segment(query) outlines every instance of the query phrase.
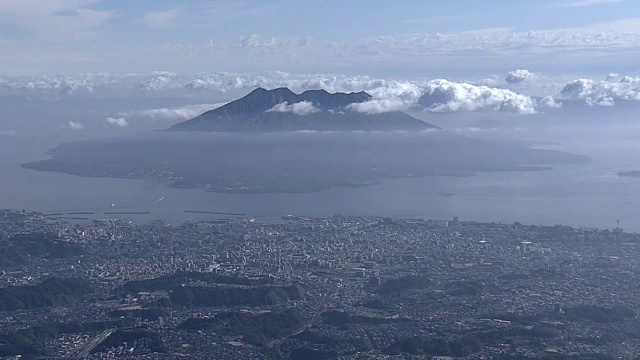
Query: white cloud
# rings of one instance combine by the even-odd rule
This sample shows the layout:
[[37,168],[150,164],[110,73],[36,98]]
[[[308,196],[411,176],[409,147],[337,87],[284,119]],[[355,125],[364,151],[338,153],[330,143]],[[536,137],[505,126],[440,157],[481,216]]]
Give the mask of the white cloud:
[[487,78],[484,78],[478,81],[474,81],[473,84],[477,85],[494,87],[497,86],[502,83],[502,79],[501,81],[498,76],[494,74]]
[[519,94],[507,89],[492,88],[485,86],[478,86],[466,83],[457,83],[442,79],[429,81],[426,85],[425,93],[420,99],[418,103],[426,109],[433,112],[478,111],[486,111],[507,112],[525,114],[531,114],[536,113],[534,100],[531,97]]
[[101,1],[98,0],[2,0],[0,4],[0,24],[6,24],[28,32],[42,38],[53,40],[70,40],[83,39],[91,36],[93,30],[115,16],[115,12],[104,10],[94,10],[89,7]]
[[362,113],[373,114],[396,111],[404,111],[414,106],[424,91],[419,82],[399,81],[387,81],[379,87],[367,90],[369,94],[372,95],[372,99],[366,102],[350,104],[347,108],[349,110]]
[[562,103],[557,101],[551,96],[546,96],[538,100],[538,107],[542,108],[551,109],[555,109],[560,108],[562,107]]
[[130,124],[129,123],[126,119],[122,117],[117,118],[109,117],[108,117],[104,120],[109,124],[118,127],[123,128],[128,126]]
[[387,81],[383,79],[378,79],[367,76],[352,76],[337,74],[291,74],[284,72],[276,71],[259,74],[235,73],[213,73],[197,74],[191,80],[184,84],[184,88],[199,90],[217,90],[225,92],[238,89],[252,89],[258,87],[270,88],[287,87],[294,90],[323,89],[329,92],[346,92],[368,90],[386,86]]
[[[583,100],[591,104],[612,104],[620,100],[636,100],[640,91],[640,77],[611,74],[606,80],[580,79],[569,82],[570,77],[559,75],[552,77],[536,73],[529,77],[525,71],[520,71],[519,78],[530,78],[512,86],[505,81],[503,76],[496,76],[482,80],[434,80],[418,79],[401,81],[358,75],[328,74],[294,74],[275,71],[257,74],[220,72],[212,73],[185,74],[162,71],[148,73],[130,73],[126,74],[90,73],[71,75],[50,74],[33,77],[3,77],[0,81],[0,94],[11,94],[49,96],[56,100],[60,94],[90,96],[126,96],[203,98],[203,96],[229,99],[237,98],[258,87],[271,88],[287,87],[295,92],[313,89],[323,89],[329,92],[356,92],[365,91],[372,96],[370,101],[350,106],[349,110],[367,113],[376,113],[408,110],[416,107],[419,98],[426,94],[424,101],[431,102],[427,107],[432,111],[508,111],[518,113],[531,113],[537,108],[554,108],[550,96],[557,100],[574,99]],[[190,119],[223,104],[199,104],[132,111],[124,113],[108,113],[110,117],[128,120],[140,118],[172,122]],[[285,110],[293,111],[294,106],[300,111],[300,105],[288,104]],[[434,103],[436,94],[445,100]]]
[[308,37],[274,38],[265,38],[261,35],[256,34],[252,34],[247,36],[241,36],[239,40],[238,45],[243,48],[275,48],[298,47],[307,47],[311,45],[311,39]]
[[212,110],[227,103],[218,103],[216,104],[205,104],[187,105],[182,107],[170,108],[163,108],[144,110],[135,112],[134,115],[145,117],[153,120],[174,121],[187,120],[198,116],[207,111]]
[[590,96],[591,92],[594,87],[594,81],[589,79],[577,79],[567,84],[564,88],[561,93],[565,97],[571,99],[584,99]]
[[621,3],[626,1],[628,0],[569,0],[559,5],[562,7],[583,7],[599,5],[610,4]]
[[95,86],[108,86],[108,83],[114,80],[110,75],[104,74],[61,75],[51,74],[34,77],[20,77],[7,79],[2,83],[0,83],[0,87],[13,92],[51,92],[65,94],[73,94],[79,92],[92,92]]
[[[471,59],[476,59],[480,56],[498,56],[508,54],[518,58],[525,56],[582,51],[591,51],[606,54],[614,50],[624,49],[635,50],[640,43],[640,18],[631,18],[582,27],[527,31],[516,31],[511,28],[496,28],[450,33],[435,33],[383,36],[359,44],[356,48],[360,53],[372,56],[420,56],[435,57],[457,55],[464,55]],[[548,59],[541,56],[540,60],[544,61]]]
[[637,77],[625,76],[620,80],[620,84],[621,83],[635,84],[636,85],[640,83],[640,77],[636,76]]
[[82,130],[85,128],[84,124],[83,124],[79,122],[69,121],[68,123],[68,127],[73,130]]
[[293,90],[300,91],[311,89],[324,89],[330,92],[343,92],[362,91],[395,86],[395,82],[367,76],[354,76],[338,74],[292,74],[276,71],[256,74],[219,72],[213,73],[181,74],[165,71],[157,71],[149,73],[138,73],[116,74],[106,73],[88,73],[73,75],[50,74],[39,76],[13,77],[6,77],[0,84],[0,89],[13,93],[30,92],[47,92],[69,94],[80,92],[112,93],[133,92],[143,90],[151,92],[162,92],[167,91],[189,93],[195,91],[218,91],[224,93],[236,90],[251,90],[257,87],[273,88],[282,87],[287,87]]
[[348,106],[348,110],[371,114],[393,111],[404,111],[415,107],[422,108],[434,112],[454,112],[463,111],[472,112],[476,111],[485,112],[493,111],[526,114],[536,113],[536,106],[552,108],[559,106],[550,98],[537,102],[529,96],[519,94],[511,90],[481,85],[475,85],[463,82],[454,82],[443,79],[436,80],[408,82],[394,81],[387,81],[384,86],[367,91],[372,95],[372,100],[361,103],[355,103]]
[[153,121],[177,122],[192,119],[210,110],[217,108],[226,104],[227,103],[216,103],[214,104],[201,104],[187,105],[178,107],[166,108],[160,108],[122,112],[111,116],[105,119],[110,125],[121,127],[125,127],[129,125],[131,118],[136,119],[147,119]]
[[[85,69],[121,70],[132,71],[151,68],[188,69],[232,68],[241,71],[260,71],[287,66],[293,71],[307,71],[311,69],[352,70],[355,66],[362,71],[392,67],[405,71],[438,68],[451,73],[456,70],[466,70],[481,65],[495,69],[514,64],[544,71],[553,67],[580,69],[592,69],[606,61],[612,66],[631,69],[640,53],[640,17],[580,27],[520,31],[513,28],[487,29],[468,31],[395,35],[370,38],[331,41],[304,37],[276,38],[263,35],[249,35],[227,42],[175,42],[158,45],[113,47],[100,42],[81,48],[57,47],[47,52],[16,37],[18,45],[0,55],[0,64],[4,69],[15,68],[24,71],[40,71],[44,68]],[[0,12],[1,25],[27,26],[43,36],[53,36],[60,31],[68,37],[85,37],[115,14],[92,7],[96,0],[1,0],[17,5]],[[149,14],[149,23],[160,26],[169,24],[173,14],[171,10]],[[91,13],[106,18],[84,21],[82,27],[72,20],[67,23],[58,18],[91,18]],[[554,56],[556,60],[549,63],[549,56]],[[14,8],[18,8],[20,16],[16,16]],[[54,9],[49,3],[58,4]]]
[[366,102],[358,103],[354,103],[347,106],[347,110],[353,111],[361,113],[372,114],[376,114],[388,112],[398,111],[402,111],[407,109],[407,104],[397,99],[373,99]]
[[179,14],[178,9],[172,9],[168,10],[164,10],[148,12],[144,14],[140,21],[144,25],[155,28],[164,28],[173,26],[178,18]]
[[605,81],[597,81],[590,79],[578,79],[568,83],[561,92],[561,96],[567,99],[580,100],[584,100],[587,104],[592,105],[612,106],[618,101],[640,101],[640,78],[625,76],[619,82]]
[[321,110],[314,106],[312,102],[308,101],[303,101],[296,103],[292,104],[288,104],[288,102],[279,103],[265,112],[280,112],[282,113],[289,112],[293,113],[297,115],[302,115],[302,116],[318,112]]
[[529,71],[530,70],[522,69],[516,69],[518,70],[511,71],[506,75],[505,81],[509,84],[518,84],[523,82],[528,81],[534,78],[534,74]]
[[166,71],[156,71],[151,74],[152,77],[143,81],[140,85],[142,89],[150,91],[165,90],[176,88],[178,85],[175,80],[177,76],[175,73]]

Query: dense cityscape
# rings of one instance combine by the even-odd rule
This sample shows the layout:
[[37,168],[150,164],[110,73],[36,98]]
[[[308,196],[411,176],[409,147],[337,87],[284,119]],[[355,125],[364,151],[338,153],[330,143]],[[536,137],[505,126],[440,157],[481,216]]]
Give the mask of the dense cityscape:
[[637,275],[640,236],[617,230],[472,222],[337,216],[317,218],[287,216],[280,222],[263,223],[250,218],[222,219],[173,226],[160,221],[139,225],[127,220],[96,220],[77,225],[39,212],[0,211],[0,259],[2,267],[0,297],[0,354],[3,358],[132,359],[217,358],[240,359],[286,358],[299,359],[465,358],[469,359],[556,358],[634,359],[640,351],[640,323],[635,314],[640,305]]

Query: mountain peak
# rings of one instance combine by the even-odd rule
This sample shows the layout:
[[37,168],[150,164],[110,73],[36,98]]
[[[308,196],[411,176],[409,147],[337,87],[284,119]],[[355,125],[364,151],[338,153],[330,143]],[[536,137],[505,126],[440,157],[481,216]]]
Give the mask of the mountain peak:
[[249,93],[248,95],[255,94],[264,93],[270,91],[262,87],[258,87]]
[[283,95],[290,96],[295,96],[296,94],[288,88],[286,87],[279,87],[281,88],[276,88],[271,90],[267,90],[267,92]]
[[330,93],[323,89],[316,89],[314,90],[307,90],[302,93],[301,96],[307,93],[311,93],[312,94],[314,93],[319,94],[323,94],[330,95]]
[[310,101],[322,108],[337,110],[346,107],[351,104],[364,102],[369,100],[371,96],[365,92],[355,93],[344,93],[338,92],[334,93],[330,93],[323,89],[318,90],[308,90],[299,95],[300,99],[303,101]]
[[259,87],[254,90],[241,99],[236,101],[252,99],[250,101],[257,102],[256,105],[271,103],[275,101],[280,102],[289,101],[297,95],[285,87],[277,88],[272,90],[268,90],[261,87]]
[[323,89],[305,91],[298,95],[286,87],[269,90],[260,87],[255,89],[245,96],[216,109],[207,112],[195,118],[171,127],[169,131],[205,131],[238,132],[293,131],[299,130],[352,131],[417,130],[435,127],[401,112],[378,114],[364,114],[349,110],[348,105],[365,102],[372,98],[364,91],[356,93],[330,93]]

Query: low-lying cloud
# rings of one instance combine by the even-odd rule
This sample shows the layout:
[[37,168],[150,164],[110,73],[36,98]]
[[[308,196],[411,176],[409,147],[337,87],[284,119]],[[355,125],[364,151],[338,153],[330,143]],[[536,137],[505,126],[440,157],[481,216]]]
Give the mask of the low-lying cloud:
[[387,81],[379,87],[367,91],[373,97],[369,101],[361,103],[355,103],[348,106],[346,109],[357,112],[371,114],[375,114],[396,111],[405,111],[415,106],[418,100],[424,91],[420,83],[405,81]]
[[519,69],[509,72],[505,78],[505,81],[509,84],[517,84],[530,80],[534,78],[534,74],[529,71],[530,70],[522,69]]
[[583,100],[590,105],[613,106],[618,101],[640,101],[640,78],[625,76],[619,81],[612,81],[616,78],[609,76],[607,81],[598,81],[591,79],[578,79],[568,83],[560,93],[563,98],[575,100]]
[[218,103],[216,104],[204,104],[186,105],[181,107],[169,108],[162,108],[143,110],[132,113],[131,115],[144,117],[152,120],[173,121],[177,121],[188,120],[198,116],[208,111],[220,107],[226,103]]
[[494,88],[486,86],[478,86],[467,83],[457,83],[442,79],[427,82],[425,89],[425,94],[419,99],[418,104],[429,111],[436,112],[474,111],[491,112],[506,112],[524,114],[536,114],[535,103],[531,97],[519,94],[507,89]]
[[546,96],[540,99],[537,101],[538,108],[549,109],[555,109],[560,108],[562,107],[562,103],[558,101],[551,96]]
[[321,110],[314,106],[312,102],[308,101],[301,101],[301,102],[290,104],[287,102],[280,103],[274,106],[270,109],[265,112],[270,112],[293,113],[297,115],[301,115],[302,116],[318,112]]
[[80,123],[81,122],[68,121],[68,128],[72,130],[82,130],[85,128],[84,124]]
[[[433,112],[504,112],[527,114],[559,108],[561,100],[576,100],[591,105],[613,105],[622,101],[640,101],[640,78],[604,73],[601,79],[583,78],[570,81],[564,76],[551,77],[524,69],[518,69],[507,73],[494,75],[483,80],[421,79],[399,80],[377,78],[363,75],[321,74],[293,74],[275,71],[257,74],[220,72],[216,73],[181,74],[164,71],[138,74],[109,74],[47,75],[35,77],[7,77],[0,79],[0,94],[36,95],[56,99],[77,95],[96,96],[115,94],[119,96],[129,96],[204,99],[215,96],[219,99],[237,98],[258,87],[271,88],[286,87],[296,92],[314,89],[323,89],[329,92],[356,92],[365,91],[372,96],[369,101],[348,106],[348,110],[367,114],[424,109]],[[143,119],[172,122],[188,120],[225,103],[215,104],[202,104],[108,113],[114,119],[124,118],[127,123]],[[314,104],[280,104],[271,111],[293,112],[302,115],[318,111]],[[115,122],[108,124],[118,126]]]
[[[438,79],[421,82],[388,82],[385,87],[369,91],[373,98],[370,101],[348,105],[348,110],[371,114],[393,111],[405,111],[411,109],[420,109],[438,113],[451,112],[504,112],[520,114],[535,114],[538,107],[546,109],[557,108],[561,106],[551,96],[543,97],[538,101],[527,95],[520,94],[512,90],[484,85],[476,85],[465,82],[455,82],[444,79]],[[525,75],[519,74],[525,79]]]
[[129,122],[124,118],[123,117],[115,118],[111,117],[107,117],[105,120],[108,124],[114,126],[122,128],[129,126]]
[[347,110],[361,113],[370,114],[377,114],[381,113],[406,110],[407,104],[397,99],[375,99],[360,103],[354,103],[347,106]]
[[105,119],[109,125],[120,127],[125,127],[129,125],[132,119],[135,122],[143,120],[159,121],[173,123],[189,120],[194,118],[206,112],[217,108],[226,104],[227,103],[216,103],[212,104],[193,104],[176,107],[158,108],[132,111],[117,113]]

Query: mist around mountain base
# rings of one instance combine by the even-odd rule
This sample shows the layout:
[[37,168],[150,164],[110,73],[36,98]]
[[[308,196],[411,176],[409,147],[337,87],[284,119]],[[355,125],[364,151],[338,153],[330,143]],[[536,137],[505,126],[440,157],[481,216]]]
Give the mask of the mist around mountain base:
[[431,130],[419,132],[297,132],[250,134],[212,133],[171,133],[157,132],[119,138],[77,142],[62,144],[51,151],[52,159],[23,164],[30,169],[60,172],[82,176],[145,179],[167,181],[174,187],[195,187],[217,192],[304,192],[323,190],[335,187],[371,185],[388,178],[436,176],[468,176],[480,171],[528,171],[549,169],[550,165],[562,163],[581,163],[589,161],[588,157],[550,150],[533,150],[521,145],[504,145],[458,136],[442,130]]

